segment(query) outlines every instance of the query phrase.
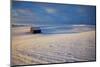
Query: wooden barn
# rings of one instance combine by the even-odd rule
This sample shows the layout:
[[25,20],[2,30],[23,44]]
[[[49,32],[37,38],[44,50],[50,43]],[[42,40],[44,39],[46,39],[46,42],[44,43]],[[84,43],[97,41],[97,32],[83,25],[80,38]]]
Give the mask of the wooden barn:
[[31,33],[36,34],[38,33],[42,33],[40,28],[38,27],[31,27],[30,30]]

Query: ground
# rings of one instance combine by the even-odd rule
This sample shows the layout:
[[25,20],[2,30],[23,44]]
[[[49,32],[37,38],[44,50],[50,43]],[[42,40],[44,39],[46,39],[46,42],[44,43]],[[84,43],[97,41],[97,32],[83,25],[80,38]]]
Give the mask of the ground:
[[96,57],[95,54],[95,30],[84,32],[68,34],[53,34],[49,35],[39,34],[31,34],[29,31],[30,28],[28,27],[16,27],[12,28],[12,65],[21,65],[34,64],[38,64],[53,63],[70,62],[87,61],[92,61],[96,60],[95,57]]

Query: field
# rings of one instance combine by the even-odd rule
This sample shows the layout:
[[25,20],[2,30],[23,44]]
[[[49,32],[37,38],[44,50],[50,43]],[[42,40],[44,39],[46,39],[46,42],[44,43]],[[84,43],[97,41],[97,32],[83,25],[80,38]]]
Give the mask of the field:
[[28,31],[30,31],[30,27],[13,27],[12,30],[12,53],[11,51],[12,55],[12,65],[18,65],[35,64],[39,64],[56,63],[71,62],[88,61],[93,61],[97,60],[94,58],[96,57],[95,50],[95,30],[83,32],[78,33],[66,34],[52,34],[48,35],[40,34],[32,34]]

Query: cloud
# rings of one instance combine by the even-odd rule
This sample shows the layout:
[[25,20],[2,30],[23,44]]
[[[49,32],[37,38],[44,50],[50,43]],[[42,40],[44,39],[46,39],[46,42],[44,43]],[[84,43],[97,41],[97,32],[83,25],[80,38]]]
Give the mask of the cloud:
[[51,13],[56,13],[56,10],[52,8],[45,8],[45,11],[48,13],[53,14]]
[[26,9],[16,8],[18,9],[13,9],[12,12],[12,17],[11,15],[12,19],[13,24],[14,23],[18,22],[16,23],[20,23],[21,21],[21,23],[26,22],[31,22],[36,21],[33,19],[36,19],[36,14],[30,9]]
[[16,16],[34,16],[34,12],[33,14],[32,10],[28,9],[19,9],[21,8],[13,10],[16,12],[14,13],[18,15]]

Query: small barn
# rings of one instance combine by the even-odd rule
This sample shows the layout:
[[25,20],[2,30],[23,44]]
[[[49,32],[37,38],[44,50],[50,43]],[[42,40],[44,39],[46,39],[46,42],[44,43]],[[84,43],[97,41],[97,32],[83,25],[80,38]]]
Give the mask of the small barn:
[[30,30],[31,33],[36,34],[38,33],[42,33],[40,28],[38,27],[31,27]]

